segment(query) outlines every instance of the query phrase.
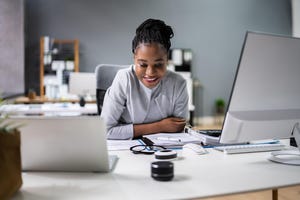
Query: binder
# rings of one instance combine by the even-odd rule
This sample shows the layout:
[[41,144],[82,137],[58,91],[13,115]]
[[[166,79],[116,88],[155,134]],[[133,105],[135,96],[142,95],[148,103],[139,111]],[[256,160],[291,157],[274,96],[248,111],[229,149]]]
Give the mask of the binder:
[[221,143],[219,143],[220,135],[218,136],[211,136],[203,133],[198,130],[193,130],[192,128],[188,127],[186,127],[185,130],[187,133],[197,138],[201,141],[203,145],[217,145]]
[[181,148],[184,144],[191,143],[202,144],[200,139],[188,133],[158,133],[156,134],[144,135],[142,138],[142,140],[145,144],[150,145],[157,145],[162,146],[168,148]]

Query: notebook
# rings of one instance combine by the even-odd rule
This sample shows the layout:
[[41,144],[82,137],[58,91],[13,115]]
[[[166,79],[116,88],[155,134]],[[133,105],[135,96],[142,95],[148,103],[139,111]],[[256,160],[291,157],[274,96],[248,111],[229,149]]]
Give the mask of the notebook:
[[10,120],[26,124],[20,128],[21,134],[21,149],[22,171],[66,171],[89,172],[107,172],[111,171],[115,164],[118,156],[109,156],[108,154],[106,138],[106,126],[103,120],[99,117],[86,116],[84,117],[47,117],[36,116],[32,117],[13,118]]

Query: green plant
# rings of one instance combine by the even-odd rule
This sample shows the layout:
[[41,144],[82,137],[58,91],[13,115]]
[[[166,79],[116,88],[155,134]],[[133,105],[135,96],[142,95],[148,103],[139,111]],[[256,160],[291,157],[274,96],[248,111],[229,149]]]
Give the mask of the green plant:
[[225,107],[225,101],[221,98],[219,98],[215,100],[215,103],[216,107]]
[[218,98],[215,100],[216,112],[219,113],[224,113],[225,106],[225,102],[222,98]]

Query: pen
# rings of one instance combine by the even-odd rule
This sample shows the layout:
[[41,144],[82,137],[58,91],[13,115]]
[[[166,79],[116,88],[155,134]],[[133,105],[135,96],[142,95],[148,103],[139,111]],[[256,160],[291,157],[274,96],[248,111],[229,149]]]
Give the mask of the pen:
[[176,138],[164,137],[157,137],[158,141],[159,140],[172,141],[181,142],[181,139],[180,138]]

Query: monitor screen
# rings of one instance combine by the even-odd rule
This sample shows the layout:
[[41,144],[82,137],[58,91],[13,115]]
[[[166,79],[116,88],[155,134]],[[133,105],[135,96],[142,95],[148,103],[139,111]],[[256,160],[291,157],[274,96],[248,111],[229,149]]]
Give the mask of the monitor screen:
[[236,143],[267,139],[278,139],[289,138],[296,125],[299,126],[300,120],[300,38],[296,38],[262,33],[247,32],[240,58],[228,108],[224,121],[222,133],[220,139],[220,143]]
[[96,77],[94,73],[82,72],[72,72],[71,74],[70,72],[69,83],[69,92],[70,94],[83,95],[83,96],[87,95],[91,95],[95,96],[96,92]]

